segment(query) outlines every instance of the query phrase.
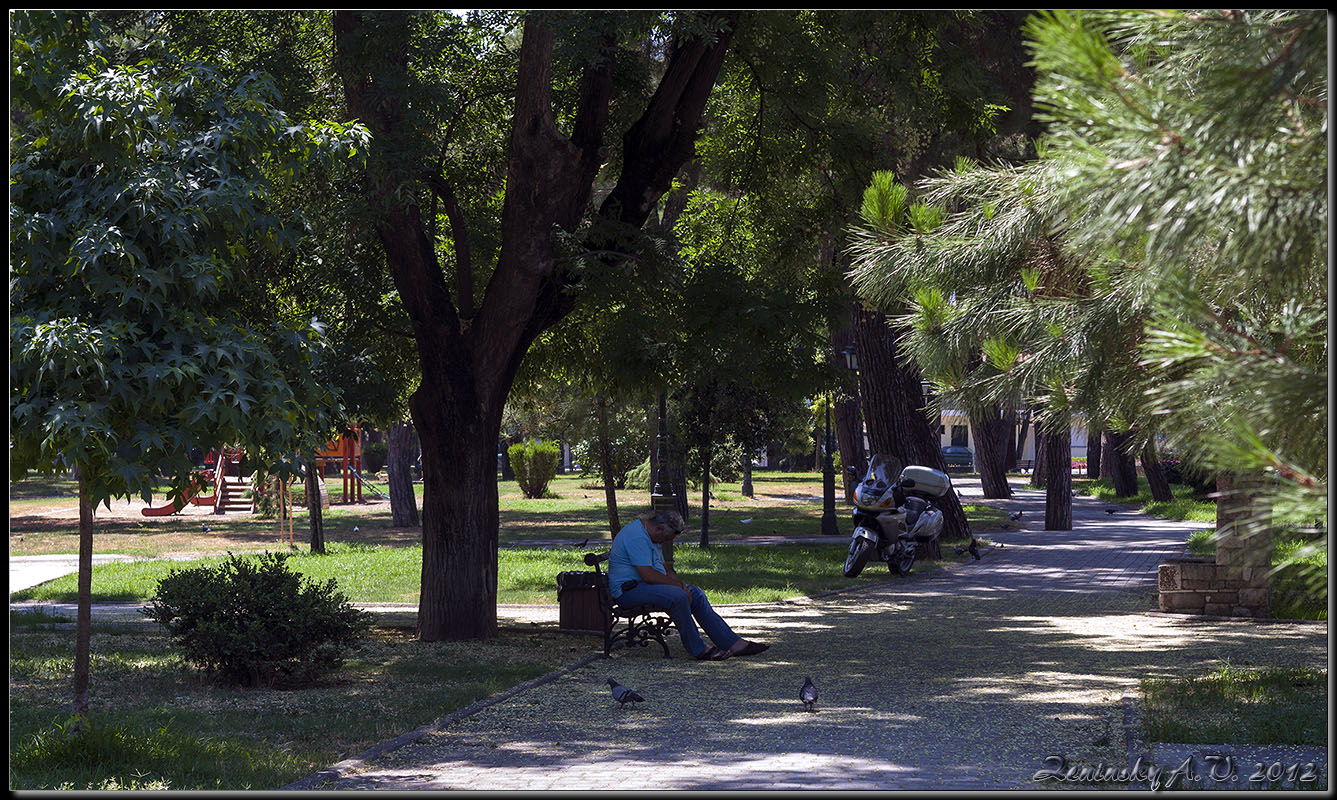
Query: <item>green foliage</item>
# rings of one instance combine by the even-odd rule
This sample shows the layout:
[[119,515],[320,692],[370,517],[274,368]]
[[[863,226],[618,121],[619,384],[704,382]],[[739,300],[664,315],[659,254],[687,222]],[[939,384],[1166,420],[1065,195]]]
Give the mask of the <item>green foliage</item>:
[[347,602],[332,579],[321,585],[306,581],[287,567],[285,553],[265,553],[257,557],[230,556],[220,564],[175,571],[160,582],[144,614],[164,627],[182,649],[186,660],[225,681],[246,685],[307,684],[342,665],[345,653],[370,626],[367,616]]
[[[631,473],[645,460],[646,438],[642,429],[621,428],[609,434],[607,445],[609,451],[610,471],[609,479],[616,489],[628,489]],[[602,470],[598,440],[586,440],[572,446],[572,456],[582,469],[582,475],[601,474]]]
[[274,202],[280,188],[300,182],[306,165],[366,148],[363,130],[331,123],[294,124],[278,109],[271,79],[257,72],[229,85],[207,66],[187,63],[114,63],[105,52],[97,16],[37,11],[13,15],[11,178],[11,471],[18,477],[31,470],[49,474],[77,467],[88,482],[93,503],[136,494],[147,499],[159,473],[170,475],[179,491],[191,478],[190,448],[235,442],[253,452],[283,453],[324,435],[338,409],[337,399],[313,377],[324,346],[319,322],[287,314],[247,315],[258,294],[254,269],[260,261],[290,250],[303,233],[302,223]]
[[544,497],[552,480],[556,475],[560,461],[560,452],[556,444],[537,440],[530,440],[510,446],[507,451],[519,486],[525,497],[532,499]]
[[[1266,525],[1268,516],[1309,524],[1327,514],[1327,228],[1326,17],[1320,10],[1168,11],[1119,10],[1037,12],[1026,27],[1037,69],[1036,106],[1048,129],[1033,160],[1020,165],[960,166],[917,183],[914,192],[953,211],[931,235],[887,236],[871,224],[856,237],[854,281],[861,294],[878,303],[896,300],[915,282],[931,283],[956,300],[955,324],[939,326],[923,319],[904,344],[930,376],[942,372],[943,352],[987,357],[957,390],[958,399],[1029,397],[1045,402],[1047,415],[1062,419],[1074,407],[1098,421],[1123,420],[1139,445],[1163,435],[1173,449],[1191,453],[1202,474],[1252,476],[1245,504],[1258,512],[1249,525]],[[1018,343],[1017,358],[1005,357],[990,340]],[[1326,550],[1325,535],[1312,546]]]
[[865,191],[860,211],[861,216],[865,223],[872,227],[885,230],[892,230],[904,223],[904,215],[909,204],[909,189],[897,181],[894,173],[887,171],[880,171],[873,174],[868,187]]

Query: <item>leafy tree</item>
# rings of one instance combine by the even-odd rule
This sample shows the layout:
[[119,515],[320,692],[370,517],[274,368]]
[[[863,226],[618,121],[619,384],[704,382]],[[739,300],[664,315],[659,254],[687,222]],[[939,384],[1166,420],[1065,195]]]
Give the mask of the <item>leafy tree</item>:
[[731,473],[764,442],[781,436],[780,427],[788,420],[784,411],[832,381],[830,372],[814,355],[824,349],[824,322],[831,313],[819,269],[809,260],[793,260],[787,249],[794,242],[778,221],[757,215],[752,199],[731,197],[703,188],[694,193],[676,228],[685,275],[679,294],[674,299],[672,324],[667,343],[681,430],[693,474],[700,477],[702,496],[701,544],[709,544],[709,505],[712,471],[720,472],[726,465],[716,463],[718,456],[729,453],[727,468]]
[[[738,55],[719,94],[721,123],[705,148],[705,171],[722,189],[747,193],[767,209],[761,214],[786,223],[795,243],[790,252],[817,253],[833,294],[845,298],[846,308],[829,319],[831,356],[854,344],[860,365],[859,397],[873,445],[919,463],[942,466],[936,425],[927,420],[917,369],[896,352],[896,334],[879,311],[860,308],[842,277],[848,265],[846,229],[855,222],[869,174],[893,168],[906,180],[964,148],[975,149],[1024,127],[1029,119],[1028,79],[1019,50],[1019,15],[1011,12],[810,12],[758,14],[746,35],[739,36]],[[844,402],[833,407],[846,463],[862,461],[851,443],[862,440],[862,424],[850,419],[859,404]],[[947,507],[949,537],[969,534],[964,513],[953,496]]]
[[[1036,91],[1054,125],[1054,155],[1067,165],[1072,183],[1065,200],[1088,223],[1072,233],[1075,247],[1113,249],[1154,275],[1155,309],[1141,349],[1142,364],[1164,377],[1148,398],[1171,444],[1227,478],[1225,502],[1251,510],[1236,530],[1246,535],[1267,527],[1270,514],[1313,530],[1327,509],[1327,157],[1327,18],[1321,10],[1158,12],[1042,15],[1032,27],[1038,66],[1046,76]],[[1249,486],[1242,494],[1230,490],[1233,480]],[[1326,550],[1326,531],[1313,546]]]
[[[417,344],[422,379],[409,402],[422,447],[424,559],[418,635],[427,641],[495,636],[497,513],[494,455],[506,396],[530,344],[574,307],[582,271],[606,269],[618,233],[639,230],[691,152],[701,113],[735,27],[730,14],[681,14],[665,19],[660,81],[650,84],[624,44],[639,41],[661,20],[652,14],[525,14],[519,34],[481,45],[480,35],[507,28],[466,22],[447,14],[366,13],[339,11],[333,16],[336,66],[351,114],[371,128],[374,140],[364,192],[373,210],[373,223]],[[454,263],[442,262],[429,212],[433,201],[447,208],[473,158],[472,142],[483,142],[481,177],[501,207],[460,207],[449,232]],[[496,129],[499,118],[470,82],[474,74],[514,95],[508,140],[475,132]],[[494,261],[474,261],[474,225],[498,235]],[[595,181],[605,166],[608,191],[593,208]],[[623,134],[616,154],[605,149],[611,126]]]
[[291,454],[322,440],[338,416],[336,397],[314,377],[324,347],[318,323],[266,304],[252,271],[258,254],[293,246],[302,226],[273,201],[281,184],[299,180],[307,164],[366,146],[361,129],[333,124],[296,125],[275,108],[273,86],[257,73],[229,86],[203,65],[167,62],[118,63],[99,16],[88,13],[19,12],[12,18],[11,233],[11,476],[75,471],[80,495],[79,599],[73,709],[80,718],[88,713],[89,605],[94,508],[114,497],[150,496],[161,474],[169,477],[177,499],[195,477],[190,451],[200,443],[236,444],[272,463],[271,470],[291,470]]
[[1036,398],[1039,409],[1035,422],[1041,436],[1037,450],[1037,478],[1047,489],[1046,528],[1063,530],[1071,527],[1070,456],[1061,450],[1067,440],[1079,369],[1094,362],[1087,336],[1056,314],[1060,304],[1083,294],[1082,281],[1072,279],[1074,269],[1045,236],[1056,213],[1041,200],[1027,204],[1016,199],[1036,187],[1051,187],[1056,178],[1035,164],[982,170],[961,159],[951,173],[921,181],[925,196],[911,204],[909,188],[882,180],[871,184],[864,210],[866,221],[856,252],[856,286],[876,303],[891,306],[913,295],[912,313],[904,318],[906,349],[935,376],[940,392],[971,410],[1011,402],[1016,397]]
[[[1326,357],[1324,276],[1326,191],[1322,176],[1326,158],[1323,15],[1315,12],[1120,12],[1039,14],[1028,28],[1040,73],[1036,99],[1051,127],[1037,162],[1017,167],[964,168],[924,183],[928,198],[964,203],[934,235],[900,243],[917,268],[958,287],[966,275],[981,295],[1024,284],[1027,301],[996,306],[1012,337],[998,336],[1003,373],[995,388],[1029,377],[1053,412],[1079,405],[1104,411],[1113,431],[1135,432],[1129,450],[1142,449],[1158,430],[1203,467],[1225,474],[1221,527],[1247,533],[1273,508],[1283,520],[1318,520],[1326,503],[1326,394],[1319,386]],[[1029,242],[1041,245],[1022,269],[1005,268]],[[1235,480],[1249,486],[1247,494],[1229,490]],[[880,282],[869,270],[867,286]]]
[[[329,355],[319,366],[318,378],[338,392],[344,406],[344,426],[364,421],[391,432],[389,490],[394,525],[418,526],[418,515],[410,468],[417,449],[406,403],[417,382],[418,368],[411,327],[386,269],[384,254],[366,220],[371,216],[354,170],[346,162],[312,165],[301,180],[280,188],[285,206],[301,210],[314,234],[303,239],[297,252],[270,259],[264,270],[270,292],[297,313],[322,320]],[[253,72],[267,73],[279,88],[281,107],[296,119],[322,119],[344,112],[331,65],[333,38],[329,11],[231,9],[134,12],[163,35],[147,39],[150,45],[183,58],[210,63],[225,80],[233,81]],[[313,542],[320,537],[321,510],[310,505]],[[309,476],[315,463],[307,463]]]

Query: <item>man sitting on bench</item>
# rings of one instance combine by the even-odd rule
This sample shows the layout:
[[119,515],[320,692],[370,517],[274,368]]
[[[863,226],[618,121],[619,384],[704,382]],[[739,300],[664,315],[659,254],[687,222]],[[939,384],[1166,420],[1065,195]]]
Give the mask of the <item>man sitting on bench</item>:
[[[698,586],[685,584],[674,572],[665,567],[661,545],[672,540],[683,531],[684,521],[678,513],[661,511],[641,518],[627,525],[615,536],[609,558],[608,580],[610,593],[615,602],[622,606],[649,604],[665,608],[672,619],[689,654],[697,660],[722,660],[735,656],[755,655],[767,649],[768,645],[748,641],[737,635],[714,610],[702,590]],[[714,644],[707,646],[694,622],[698,622]]]

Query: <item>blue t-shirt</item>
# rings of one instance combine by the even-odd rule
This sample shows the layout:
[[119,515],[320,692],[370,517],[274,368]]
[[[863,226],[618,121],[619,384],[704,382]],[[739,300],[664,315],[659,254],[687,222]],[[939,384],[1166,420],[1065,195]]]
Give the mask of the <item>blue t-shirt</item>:
[[610,552],[608,574],[610,595],[615,599],[621,596],[623,583],[633,580],[641,580],[636,566],[648,566],[666,575],[661,547],[652,541],[643,523],[639,519],[624,527],[616,536]]

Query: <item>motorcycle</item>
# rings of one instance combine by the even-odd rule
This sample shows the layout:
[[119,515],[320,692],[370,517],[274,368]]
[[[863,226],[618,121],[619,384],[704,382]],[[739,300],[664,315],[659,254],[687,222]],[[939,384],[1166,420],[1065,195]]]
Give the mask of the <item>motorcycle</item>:
[[917,538],[932,539],[942,531],[944,513],[932,503],[951,489],[949,476],[938,470],[921,466],[907,466],[902,469],[898,458],[875,455],[870,462],[866,473],[854,492],[854,528],[843,574],[849,578],[857,577],[874,554],[887,564],[892,574],[909,574],[915,560]]

